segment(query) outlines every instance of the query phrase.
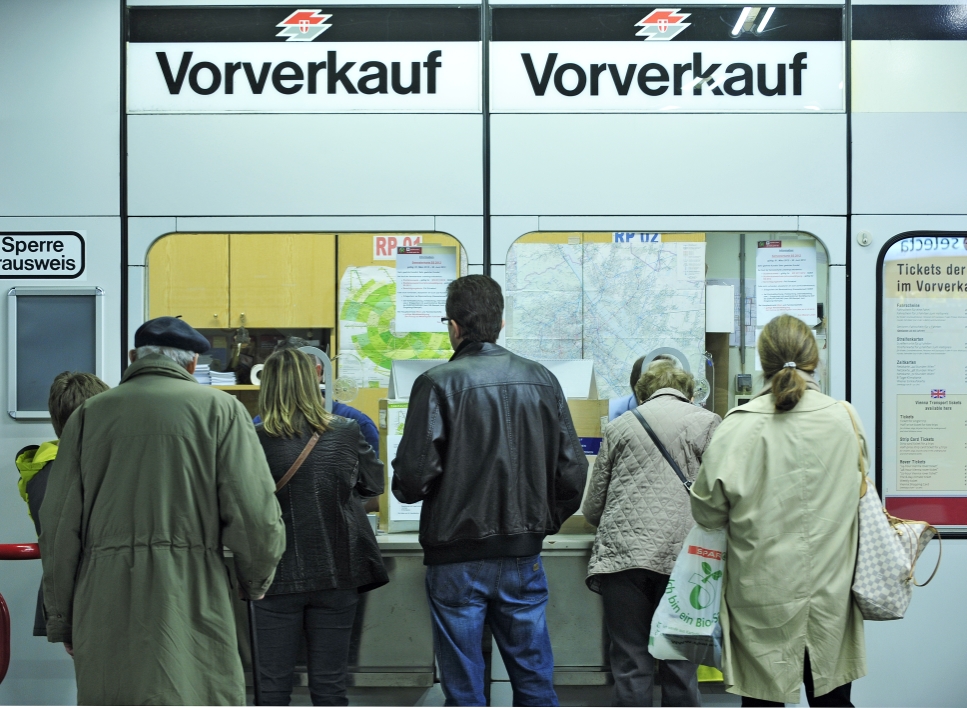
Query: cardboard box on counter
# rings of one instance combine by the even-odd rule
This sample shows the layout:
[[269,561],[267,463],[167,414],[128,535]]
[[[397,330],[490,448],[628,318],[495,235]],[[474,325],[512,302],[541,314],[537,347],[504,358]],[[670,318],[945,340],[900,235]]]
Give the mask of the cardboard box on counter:
[[[587,492],[587,484],[590,480],[594,465],[601,442],[602,434],[602,428],[608,421],[608,399],[581,399],[569,398],[567,401],[573,424],[589,463],[587,480],[582,502]],[[567,534],[579,534],[594,533],[596,528],[588,524],[580,510],[563,523],[560,533]]]

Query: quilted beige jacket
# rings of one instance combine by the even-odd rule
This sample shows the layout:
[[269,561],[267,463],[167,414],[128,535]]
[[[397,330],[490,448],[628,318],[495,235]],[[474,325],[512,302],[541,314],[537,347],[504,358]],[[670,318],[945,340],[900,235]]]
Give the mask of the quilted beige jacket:
[[[693,524],[688,495],[675,472],[661,454],[633,413],[629,410],[606,426],[583,507],[587,520],[598,527],[588,571],[587,583],[590,589],[599,592],[596,576],[641,567],[665,575],[670,573],[685,537]],[[686,476],[693,481],[701,464],[704,451],[721,420],[718,415],[690,403],[680,391],[670,388],[659,390],[638,408]]]

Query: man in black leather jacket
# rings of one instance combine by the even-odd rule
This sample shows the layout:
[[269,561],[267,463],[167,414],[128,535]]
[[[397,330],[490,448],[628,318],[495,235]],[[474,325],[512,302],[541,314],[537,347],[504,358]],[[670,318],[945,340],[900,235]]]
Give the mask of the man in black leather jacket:
[[413,385],[403,435],[394,462],[393,494],[403,503],[423,502],[420,526],[436,654],[447,705],[484,705],[484,662],[481,647],[484,620],[489,623],[511,679],[515,705],[558,705],[552,682],[553,658],[545,620],[547,586],[540,555],[543,540],[580,507],[588,465],[572,423],[567,403],[557,379],[542,365],[515,355],[495,343],[503,324],[503,298],[499,284],[485,275],[469,275],[450,283],[446,306],[449,336],[455,352],[450,361],[423,374]]

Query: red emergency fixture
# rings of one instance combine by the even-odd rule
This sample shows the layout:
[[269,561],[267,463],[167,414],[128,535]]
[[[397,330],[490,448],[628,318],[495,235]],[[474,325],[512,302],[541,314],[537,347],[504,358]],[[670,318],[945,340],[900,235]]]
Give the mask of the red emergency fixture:
[[[9,668],[10,656],[10,634],[11,628],[9,610],[4,598],[0,594],[0,682],[1,684]],[[26,544],[0,544],[0,560],[32,560],[40,558],[39,546],[35,543]]]

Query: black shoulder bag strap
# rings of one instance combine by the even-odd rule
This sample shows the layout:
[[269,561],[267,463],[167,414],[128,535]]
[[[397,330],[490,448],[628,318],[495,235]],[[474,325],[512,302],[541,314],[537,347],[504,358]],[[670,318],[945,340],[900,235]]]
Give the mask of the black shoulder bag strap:
[[651,427],[645,419],[636,408],[632,411],[646,431],[657,448],[678,476],[687,493],[689,493],[693,483],[687,479],[676,462],[672,457]]

